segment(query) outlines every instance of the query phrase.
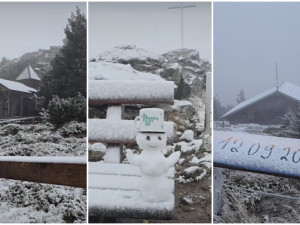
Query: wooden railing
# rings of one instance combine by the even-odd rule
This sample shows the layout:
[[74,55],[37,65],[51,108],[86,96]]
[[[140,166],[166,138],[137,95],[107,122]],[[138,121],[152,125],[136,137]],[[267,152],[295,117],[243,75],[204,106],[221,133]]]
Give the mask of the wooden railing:
[[214,131],[214,166],[254,172],[286,177],[288,177],[300,179],[300,139],[285,138],[268,136],[257,135],[234,132]]
[[86,188],[86,176],[87,172],[86,165],[86,157],[30,157],[8,156],[0,157],[0,178],[34,182],[50,184],[62,185],[76,187]]

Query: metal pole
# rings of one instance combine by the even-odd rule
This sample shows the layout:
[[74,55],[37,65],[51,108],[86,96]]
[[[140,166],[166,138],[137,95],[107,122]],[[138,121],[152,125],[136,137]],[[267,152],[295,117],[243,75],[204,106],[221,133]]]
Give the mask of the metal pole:
[[278,77],[277,64],[277,60],[276,63],[276,82],[277,92],[278,90]]
[[183,4],[181,1],[181,49],[183,49],[184,45],[184,41],[183,38],[184,38],[183,31],[184,33],[183,24]]
[[180,6],[170,7],[167,8],[170,9],[179,9],[180,7],[181,13],[181,47],[183,50],[184,46],[184,31],[183,16],[183,9],[186,8],[196,7],[196,5],[189,5],[183,6],[183,4],[181,1]]

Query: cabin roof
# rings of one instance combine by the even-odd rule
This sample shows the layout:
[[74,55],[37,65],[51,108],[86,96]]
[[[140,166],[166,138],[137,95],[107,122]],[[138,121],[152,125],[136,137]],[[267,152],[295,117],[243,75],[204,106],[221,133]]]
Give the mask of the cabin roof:
[[36,89],[29,87],[21,83],[13,81],[2,79],[0,77],[0,85],[2,85],[8,89],[14,91],[16,91],[26,93],[36,93],[37,91]]
[[[276,87],[272,87],[272,88],[259,94],[244,101],[240,103],[234,107],[222,116],[221,119],[222,119],[243,109],[272,95],[276,93],[277,92],[277,88]],[[289,82],[285,81],[278,89],[278,92],[300,103],[300,87],[293,84]]]
[[37,74],[32,68],[30,65],[27,65],[16,79],[16,80],[20,80],[31,79],[40,81],[41,80],[39,76]]

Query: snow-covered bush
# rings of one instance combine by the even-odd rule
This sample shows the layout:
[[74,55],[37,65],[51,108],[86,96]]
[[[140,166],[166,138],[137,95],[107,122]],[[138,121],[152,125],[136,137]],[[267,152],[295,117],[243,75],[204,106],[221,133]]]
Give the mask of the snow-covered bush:
[[78,121],[79,122],[85,122],[86,120],[86,98],[79,93],[75,97],[71,98],[60,98],[57,96],[53,96],[53,97],[49,102],[47,110],[44,110],[41,114],[43,118],[56,125],[60,125],[67,122],[74,120]]
[[64,124],[66,125],[59,129],[59,133],[64,137],[77,136],[86,136],[86,123],[78,123],[74,121],[71,122],[66,124]]
[[288,129],[292,131],[298,136],[300,136],[300,114],[287,113],[282,117],[283,121],[283,128],[284,128]]

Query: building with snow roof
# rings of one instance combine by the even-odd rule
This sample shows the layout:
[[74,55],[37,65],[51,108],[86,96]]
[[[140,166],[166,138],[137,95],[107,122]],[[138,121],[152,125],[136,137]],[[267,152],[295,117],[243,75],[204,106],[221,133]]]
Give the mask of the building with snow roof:
[[20,82],[32,88],[37,89],[39,88],[41,84],[41,80],[37,73],[33,70],[31,66],[28,64],[23,70],[20,74],[16,79],[16,81]]
[[283,116],[287,113],[292,113],[297,114],[300,110],[300,87],[288,82],[284,82],[281,86],[272,88],[259,94],[240,103],[234,107],[222,116],[221,119],[230,121],[232,123],[247,123],[270,124],[281,124],[283,121]]
[[41,80],[34,70],[28,64],[16,79],[16,81],[7,80],[3,79],[0,79],[0,119],[16,117],[29,116],[34,116],[37,110],[37,90],[40,86]]

